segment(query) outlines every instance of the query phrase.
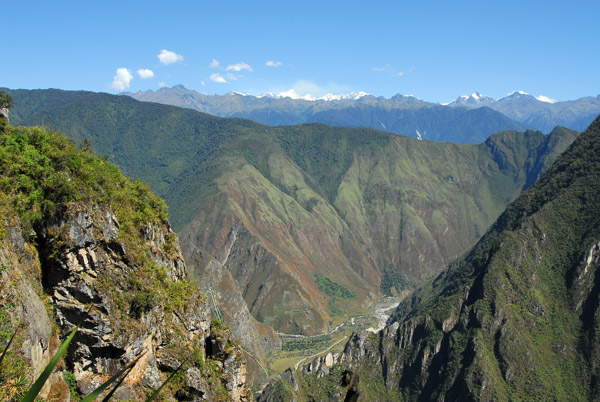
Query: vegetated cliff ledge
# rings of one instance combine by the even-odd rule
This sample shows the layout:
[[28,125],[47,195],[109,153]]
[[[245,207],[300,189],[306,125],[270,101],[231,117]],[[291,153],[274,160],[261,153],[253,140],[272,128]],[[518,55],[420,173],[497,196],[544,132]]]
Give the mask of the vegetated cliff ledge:
[[473,249],[400,305],[383,330],[375,334],[363,333],[352,335],[342,354],[321,357],[299,371],[288,371],[265,389],[259,400],[430,401],[586,400],[597,401],[600,397],[600,182],[600,116],[555,162],[533,187],[511,204]]
[[79,150],[66,138],[39,128],[12,127],[0,117],[0,345],[5,345],[16,330],[16,336],[0,368],[0,400],[17,400],[46,365],[55,352],[62,338],[81,322],[89,305],[93,307],[71,344],[64,361],[43,388],[42,397],[47,400],[70,401],[90,392],[127,363],[141,356],[114,398],[121,400],[143,400],[183,363],[183,368],[162,392],[164,400],[223,400],[244,401],[253,399],[246,382],[246,364],[240,348],[227,328],[210,319],[205,299],[189,279],[176,236],[169,227],[164,201],[152,195],[146,185],[126,179],[117,168],[85,149]]

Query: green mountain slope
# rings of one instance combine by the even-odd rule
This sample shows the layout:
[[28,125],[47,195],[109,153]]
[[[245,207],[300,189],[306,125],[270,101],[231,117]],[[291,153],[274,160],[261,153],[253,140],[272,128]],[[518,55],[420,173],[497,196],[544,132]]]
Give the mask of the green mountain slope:
[[297,399],[331,400],[336,395],[357,400],[467,400],[480,401],[529,400],[599,400],[598,378],[600,371],[600,202],[600,118],[597,118],[532,187],[511,204],[475,247],[436,278],[402,302],[383,330],[376,334],[356,334],[350,340],[341,356],[331,357],[320,366],[315,363],[301,372],[289,372],[274,386],[268,388],[260,400],[273,400],[278,395],[290,396],[298,391]]
[[[559,127],[549,136],[534,132],[505,132],[494,135],[481,145],[464,145],[423,141],[367,129],[334,128],[318,124],[271,128],[244,120],[219,118],[176,107],[139,102],[127,97],[93,94],[65,101],[71,93],[59,90],[60,102],[51,103],[49,109],[35,112],[18,111],[27,124],[44,124],[63,131],[76,141],[89,140],[98,154],[106,154],[128,174],[145,179],[168,203],[172,222],[185,244],[204,250],[230,270],[253,316],[282,332],[312,334],[327,330],[335,316],[362,310],[366,300],[411,288],[434,275],[474,243],[513,198],[536,179],[541,171],[574,139],[577,133]],[[19,97],[37,96],[14,92],[15,106],[26,103]]]

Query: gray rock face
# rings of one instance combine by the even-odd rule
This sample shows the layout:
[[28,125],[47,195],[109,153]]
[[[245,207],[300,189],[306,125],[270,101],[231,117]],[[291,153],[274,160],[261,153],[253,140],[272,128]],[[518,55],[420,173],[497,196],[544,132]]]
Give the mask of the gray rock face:
[[49,345],[52,334],[52,327],[44,305],[41,299],[29,283],[22,282],[18,287],[18,291],[22,296],[22,301],[25,314],[29,319],[28,338],[24,346],[27,355],[32,362],[35,371],[39,374],[47,363],[49,359]]
[[[168,373],[177,369],[194,349],[201,353],[201,360],[217,367],[215,372],[186,362],[184,389],[202,400],[214,400],[220,395],[234,401],[244,401],[252,397],[246,386],[246,366],[239,347],[235,347],[229,331],[219,329],[216,336],[211,324],[208,308],[200,295],[195,295],[182,306],[168,308],[151,297],[141,309],[123,304],[128,292],[143,292],[136,281],[144,274],[137,262],[141,256],[132,254],[133,248],[121,236],[120,224],[110,208],[74,202],[54,220],[36,226],[36,249],[21,236],[19,229],[8,230],[13,252],[0,247],[0,262],[7,267],[20,258],[14,253],[29,254],[41,269],[41,284],[46,293],[51,295],[59,328],[63,338],[78,324],[82,324],[69,348],[66,358],[67,368],[73,372],[79,391],[84,395],[94,390],[119,369],[134,359],[139,358],[115,398],[121,400],[144,400],[147,392],[160,386]],[[30,280],[22,280],[16,290],[22,315],[26,317],[27,336],[22,345],[36,375],[44,368],[57,346],[51,347],[53,320]],[[139,241],[157,270],[164,270],[166,284],[186,280],[188,273],[177,241],[168,224],[148,223],[140,228]],[[45,395],[59,383],[66,387],[61,373],[48,383]],[[5,300],[7,288],[0,289],[0,300]],[[129,310],[129,316],[122,314]]]
[[198,280],[202,292],[212,298],[211,291],[215,299],[215,306],[210,299],[210,309],[213,317],[217,317],[215,307],[219,310],[218,314],[231,329],[234,338],[239,339],[245,351],[251,355],[247,360],[249,371],[248,380],[254,386],[259,387],[268,379],[268,375],[259,364],[265,365],[264,360],[267,355],[281,348],[281,342],[276,333],[269,327],[255,320],[251,314],[234,279],[228,269],[219,262],[209,257],[199,249],[189,245],[184,251],[187,259],[191,266],[191,275]]
[[[0,240],[0,311],[3,317],[0,327],[10,333],[17,330],[17,337],[12,346],[28,365],[31,369],[30,378],[37,377],[44,369],[57,349],[56,335],[53,331],[53,326],[45,305],[41,288],[35,284],[36,280],[30,281],[29,278],[36,278],[38,263],[22,235],[20,225],[13,223],[9,227],[6,221],[0,221],[0,228],[6,228],[7,236]],[[61,387],[67,387],[61,375],[54,373],[41,391],[40,396],[45,399],[52,390],[56,390]],[[5,395],[1,392],[0,399]],[[3,365],[8,363],[6,358]]]

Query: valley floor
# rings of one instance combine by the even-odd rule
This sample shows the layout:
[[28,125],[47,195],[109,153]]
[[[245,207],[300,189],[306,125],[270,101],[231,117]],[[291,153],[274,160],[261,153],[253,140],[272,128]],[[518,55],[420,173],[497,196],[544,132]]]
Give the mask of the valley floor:
[[383,328],[388,318],[398,305],[407,295],[387,297],[374,301],[364,310],[363,314],[349,317],[338,317],[332,324],[333,329],[327,333],[313,336],[307,336],[281,333],[277,333],[282,341],[282,349],[267,359],[267,368],[271,374],[280,374],[289,368],[293,367],[297,368],[301,365],[309,362],[313,359],[328,352],[341,352],[345,346],[345,342],[352,333],[365,330],[375,332]]

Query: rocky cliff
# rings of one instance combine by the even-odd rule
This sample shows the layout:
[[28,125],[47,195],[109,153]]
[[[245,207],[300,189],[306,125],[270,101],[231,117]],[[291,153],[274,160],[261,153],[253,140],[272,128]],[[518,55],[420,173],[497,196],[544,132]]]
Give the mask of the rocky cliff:
[[600,396],[598,382],[600,368],[600,212],[600,117],[594,122],[557,160],[535,185],[511,204],[473,249],[400,305],[383,330],[374,334],[367,333],[355,334],[350,338],[342,354],[322,357],[298,371],[289,371],[267,387],[259,400],[395,400],[420,401],[597,400]]
[[43,369],[56,350],[62,338],[82,322],[61,366],[46,384],[41,396],[48,400],[77,400],[78,395],[86,395],[126,364],[138,358],[133,369],[115,395],[118,400],[143,400],[182,364],[181,372],[163,391],[164,397],[179,400],[252,400],[246,384],[246,366],[242,351],[228,329],[215,320],[211,322],[206,298],[189,278],[177,238],[168,225],[165,205],[142,184],[129,181],[113,166],[85,150],[79,151],[65,138],[38,128],[15,128],[0,120],[0,217],[0,339],[4,346],[13,332],[17,334],[0,371],[0,400],[18,398]]
[[270,327],[254,319],[238,289],[238,284],[224,265],[212,258],[204,251],[192,246],[188,245],[184,250],[184,254],[191,267],[190,275],[198,280],[202,293],[210,297],[209,304],[214,316],[219,317],[229,326],[234,337],[239,340],[244,350],[248,367],[248,382],[255,388],[259,389],[268,381],[269,375],[265,368],[265,360],[268,355],[281,349],[281,342],[275,331]]

